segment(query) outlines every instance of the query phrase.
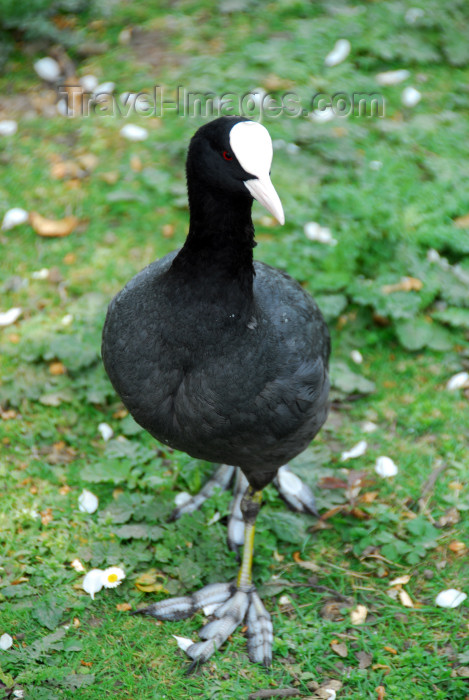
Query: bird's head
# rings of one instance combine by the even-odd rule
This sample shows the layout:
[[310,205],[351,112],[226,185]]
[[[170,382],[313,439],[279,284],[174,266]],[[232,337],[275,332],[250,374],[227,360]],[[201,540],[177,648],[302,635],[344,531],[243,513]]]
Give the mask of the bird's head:
[[272,141],[266,128],[259,123],[240,117],[221,117],[204,125],[196,132],[191,141],[188,154],[187,165],[188,180],[197,179],[213,190],[244,195],[258,200],[277,220],[280,224],[284,223],[284,213],[280,199],[270,179],[270,170],[273,153]]

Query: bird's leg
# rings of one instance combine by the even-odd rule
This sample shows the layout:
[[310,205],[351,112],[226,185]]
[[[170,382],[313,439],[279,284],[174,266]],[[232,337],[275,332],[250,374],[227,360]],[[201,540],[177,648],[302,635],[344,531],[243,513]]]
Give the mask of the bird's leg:
[[228,546],[231,551],[239,552],[240,547],[242,547],[244,543],[245,525],[241,508],[241,504],[244,496],[248,488],[248,482],[241,469],[237,468],[232,500],[230,508],[230,513],[228,523]]
[[309,486],[300,479],[297,475],[293,473],[288,464],[279,468],[276,476],[273,482],[279,493],[290,509],[297,512],[310,514],[316,517],[320,517],[317,510],[314,495]]
[[258,596],[252,583],[252,570],[255,524],[263,493],[248,486],[242,499],[240,507],[245,526],[245,541],[242,560],[236,584],[210,584],[191,596],[176,598],[165,600],[134,612],[139,614],[150,615],[161,620],[177,620],[184,619],[205,606],[214,604],[218,606],[213,612],[213,619],[206,624],[200,632],[201,641],[188,646],[186,652],[195,664],[205,662],[226,640],[233,631],[246,619],[249,657],[252,661],[271,665],[273,633],[270,616]]

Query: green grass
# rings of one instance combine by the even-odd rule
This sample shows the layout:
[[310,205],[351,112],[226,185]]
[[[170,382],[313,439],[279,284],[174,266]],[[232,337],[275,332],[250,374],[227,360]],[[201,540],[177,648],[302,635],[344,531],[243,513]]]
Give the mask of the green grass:
[[[0,632],[14,636],[14,647],[0,653],[0,682],[24,690],[27,700],[80,697],[84,700],[210,698],[239,700],[260,689],[298,687],[306,698],[327,678],[342,681],[338,699],[377,698],[377,687],[384,686],[387,699],[464,700],[469,694],[463,668],[469,666],[467,602],[452,611],[435,607],[435,596],[446,587],[468,591],[467,550],[453,551],[455,541],[469,545],[467,391],[447,392],[447,379],[468,366],[469,229],[455,227],[454,220],[468,214],[467,185],[469,73],[463,4],[423,3],[424,16],[413,26],[403,20],[410,3],[331,4],[239,2],[237,11],[205,1],[158,5],[148,2],[116,4],[111,15],[82,14],[76,20],[89,41],[107,41],[109,51],[79,62],[77,72],[117,82],[116,93],[162,85],[168,98],[178,84],[195,91],[244,92],[257,88],[295,91],[307,107],[314,92],[377,92],[376,72],[406,66],[412,77],[400,85],[381,89],[386,99],[386,118],[338,118],[324,125],[286,116],[264,120],[275,140],[299,146],[299,150],[277,144],[272,177],[286,210],[286,227],[271,227],[255,205],[258,258],[287,270],[318,297],[331,325],[334,344],[332,417],[309,450],[294,461],[294,470],[314,487],[321,514],[337,509],[320,523],[289,513],[268,487],[256,537],[254,577],[274,621],[274,663],[269,671],[248,662],[243,634],[238,630],[201,671],[186,677],[186,661],[171,634],[195,638],[204,616],[166,625],[129,616],[118,603],[140,604],[171,595],[236,576],[237,560],[227,549],[225,520],[231,496],[220,493],[198,512],[169,525],[166,520],[177,491],[198,491],[211,467],[158,445],[126,416],[105,375],[99,357],[100,334],[107,302],[134,273],[183,242],[188,223],[184,199],[184,161],[187,142],[203,118],[182,118],[169,111],[159,119],[131,117],[151,132],[144,143],[128,143],[118,133],[126,120],[100,116],[80,119],[13,113],[6,98],[1,118],[17,117],[20,129],[13,138],[0,137],[0,214],[16,205],[55,219],[74,213],[82,224],[63,239],[41,239],[28,224],[1,234],[0,311],[19,305],[24,311],[16,325],[1,330],[0,513]],[[42,100],[31,57],[17,45],[0,85],[0,95],[26,94]],[[82,576],[69,565],[77,557],[87,568],[122,565],[127,578],[119,588],[99,592],[93,602],[81,589]],[[94,167],[79,180],[54,179],[50,167],[59,159],[76,163],[89,154],[96,156]],[[339,37],[349,37],[353,52],[344,64],[325,70],[322,60]],[[302,228],[309,220],[328,226],[339,243],[333,247],[307,241]],[[387,595],[390,580],[407,573],[413,609]],[[120,43],[119,34],[125,26],[139,26],[152,35],[145,49]],[[372,469],[379,455],[390,455],[400,468],[396,478],[383,481]],[[77,498],[85,486],[100,498],[99,512],[89,516],[78,511]],[[413,109],[403,109],[399,98],[405,84],[421,90],[422,101]],[[365,437],[369,448],[363,457],[342,464],[339,454]],[[383,286],[397,284],[404,275],[422,280],[422,289],[385,293]],[[140,575],[152,569],[155,590],[144,593],[135,586]],[[360,603],[369,613],[364,625],[353,626],[349,614]],[[105,445],[97,430],[103,420],[114,428],[115,438]],[[361,472],[365,474],[355,497],[341,485]],[[422,488],[439,465],[445,466],[422,500]],[[347,657],[341,658],[330,647],[333,639],[346,643]],[[435,248],[449,263],[427,261],[428,248]],[[358,367],[349,359],[351,350],[359,348],[365,361]],[[365,420],[377,423],[377,431],[364,436],[361,425]],[[33,271],[50,269],[49,280],[34,279]],[[360,668],[360,652],[370,655],[367,668]],[[59,361],[66,373],[50,373]],[[217,511],[222,520],[208,526]]]

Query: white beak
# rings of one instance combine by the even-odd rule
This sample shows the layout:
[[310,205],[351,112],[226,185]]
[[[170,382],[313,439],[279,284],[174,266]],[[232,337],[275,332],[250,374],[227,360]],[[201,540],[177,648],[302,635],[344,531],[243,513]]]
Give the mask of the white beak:
[[269,133],[265,127],[257,122],[243,121],[235,124],[230,131],[230,145],[238,161],[247,173],[252,174],[252,179],[245,180],[244,184],[252,196],[257,200],[283,225],[285,220],[283,209],[278,195],[272,184],[269,176],[273,153],[272,143]]
[[270,212],[281,225],[284,225],[285,219],[283,209],[280,199],[268,175],[261,178],[244,181],[244,185],[246,186],[253,198],[257,200],[261,204]]

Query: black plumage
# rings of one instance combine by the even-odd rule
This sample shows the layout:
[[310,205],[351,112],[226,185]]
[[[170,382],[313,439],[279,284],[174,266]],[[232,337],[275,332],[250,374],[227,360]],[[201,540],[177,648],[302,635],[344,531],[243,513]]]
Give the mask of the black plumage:
[[245,119],[224,117],[204,125],[195,133],[189,148],[186,168],[190,211],[190,228],[184,248],[155,262],[136,275],[111,302],[104,327],[102,351],[105,368],[117,393],[136,421],[161,442],[196,458],[238,466],[245,474],[253,490],[258,491],[271,482],[280,467],[307,447],[326,419],[328,407],[328,364],[330,345],[328,329],[315,302],[296,281],[282,271],[253,260],[254,232],[251,216],[252,196],[245,183],[256,179],[256,175],[245,170],[232,150],[231,129]]

